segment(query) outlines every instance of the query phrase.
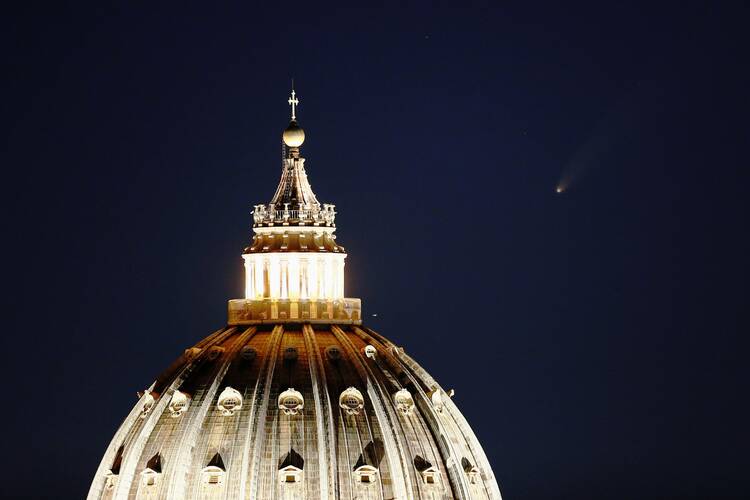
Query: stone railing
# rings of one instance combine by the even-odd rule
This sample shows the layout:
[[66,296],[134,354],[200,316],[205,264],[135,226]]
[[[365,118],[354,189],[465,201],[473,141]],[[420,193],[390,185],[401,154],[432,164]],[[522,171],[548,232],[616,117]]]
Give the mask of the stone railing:
[[228,301],[228,325],[294,322],[311,323],[361,324],[361,300],[357,298],[345,298],[337,300],[293,300],[285,299],[273,300],[269,299],[259,300],[233,299]]
[[315,225],[334,226],[335,220],[335,205],[329,204],[325,204],[304,209],[290,209],[286,203],[284,208],[277,207],[273,204],[267,205],[255,205],[253,212],[254,224],[257,226],[262,225],[305,224]]

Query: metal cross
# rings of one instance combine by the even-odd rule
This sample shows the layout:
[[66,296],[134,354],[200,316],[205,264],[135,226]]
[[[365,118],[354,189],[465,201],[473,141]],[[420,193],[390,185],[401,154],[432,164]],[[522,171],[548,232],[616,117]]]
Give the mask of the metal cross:
[[288,101],[288,104],[291,105],[291,117],[292,121],[296,121],[296,106],[299,104],[299,100],[297,99],[295,95],[296,95],[294,90],[291,91],[291,96]]

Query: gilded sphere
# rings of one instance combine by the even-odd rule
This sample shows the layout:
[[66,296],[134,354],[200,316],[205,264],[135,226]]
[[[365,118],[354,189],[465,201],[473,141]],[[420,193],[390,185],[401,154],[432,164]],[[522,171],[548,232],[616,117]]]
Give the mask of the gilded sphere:
[[303,143],[305,139],[305,135],[304,130],[300,127],[293,120],[283,133],[283,140],[287,147],[300,147]]

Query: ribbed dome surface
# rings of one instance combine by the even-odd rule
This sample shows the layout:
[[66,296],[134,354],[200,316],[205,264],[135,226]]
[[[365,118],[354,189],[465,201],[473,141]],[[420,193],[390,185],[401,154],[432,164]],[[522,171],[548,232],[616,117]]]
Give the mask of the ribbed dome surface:
[[476,437],[447,393],[401,349],[366,327],[329,324],[282,324],[223,328],[184,352],[140,398],[115,435],[92,483],[89,498],[346,499],[501,498],[496,481]]

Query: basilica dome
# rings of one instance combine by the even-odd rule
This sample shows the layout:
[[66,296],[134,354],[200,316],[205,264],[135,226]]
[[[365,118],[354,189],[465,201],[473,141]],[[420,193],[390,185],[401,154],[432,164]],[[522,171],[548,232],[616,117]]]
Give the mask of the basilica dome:
[[484,451],[453,399],[453,391],[444,389],[405,350],[361,323],[361,300],[344,296],[343,280],[345,252],[335,241],[334,206],[319,204],[308,183],[299,149],[294,147],[283,161],[281,183],[271,203],[254,207],[253,242],[243,252],[246,277],[245,298],[229,300],[227,324],[186,350],[146,388],[111,440],[92,481],[88,499],[166,498],[269,499],[501,499],[499,488]]

